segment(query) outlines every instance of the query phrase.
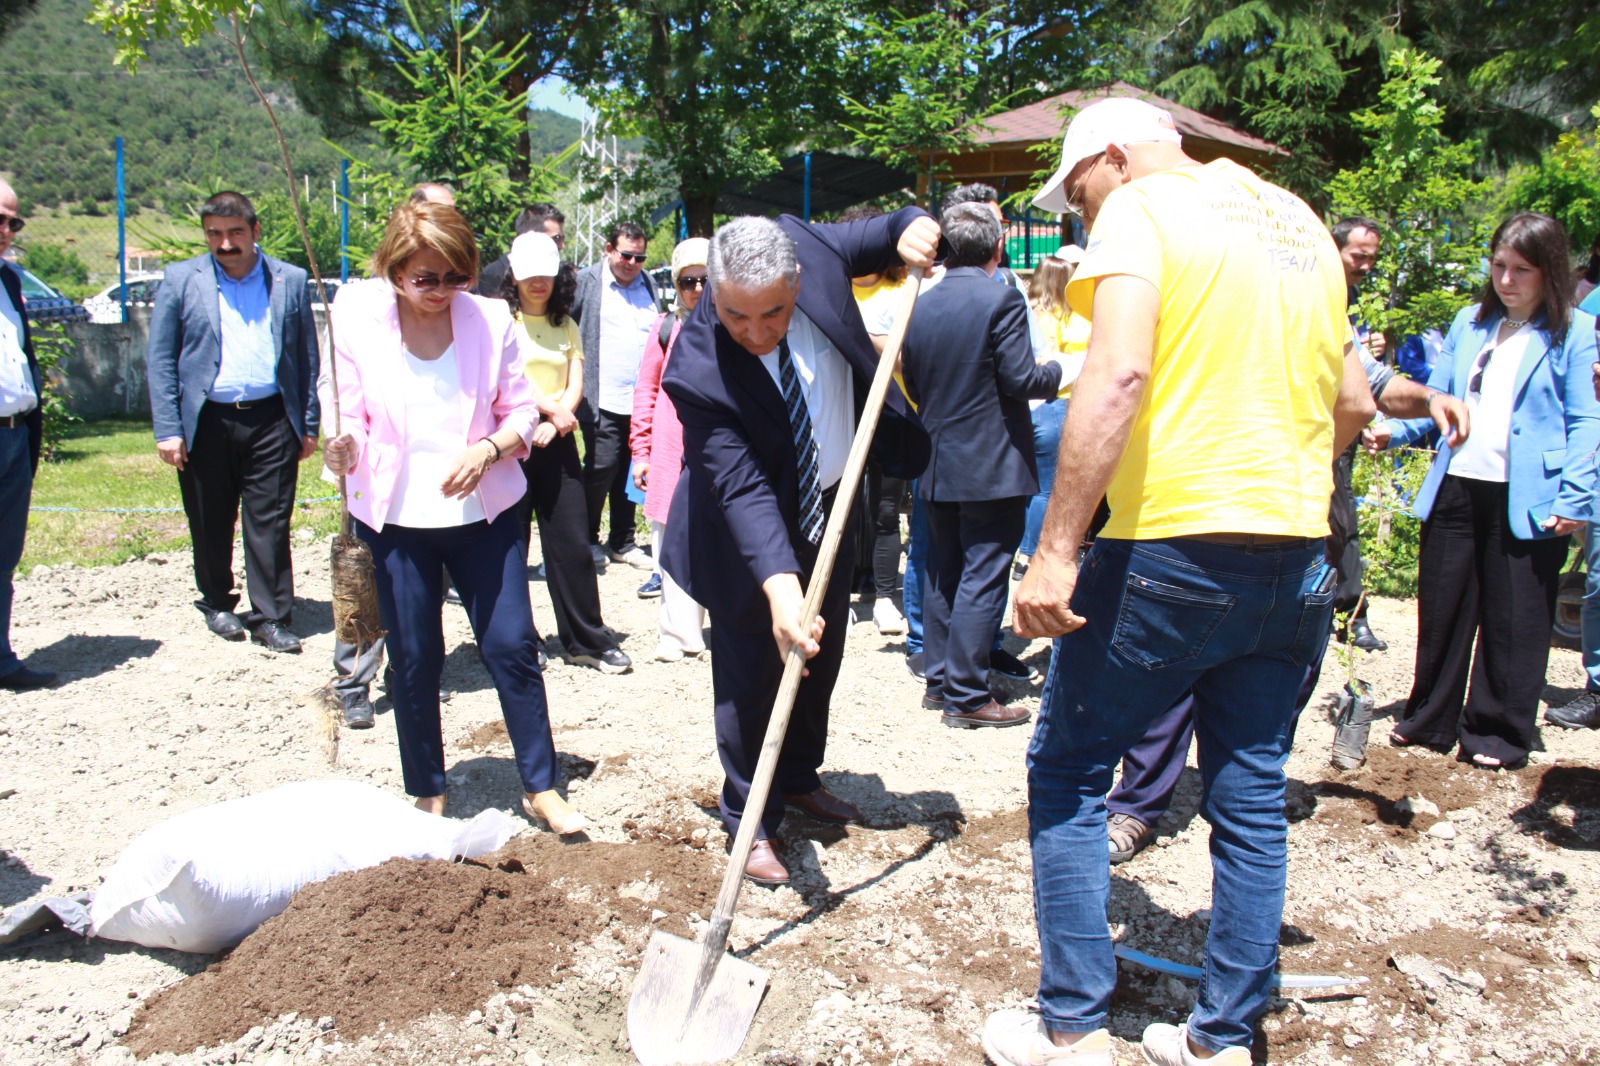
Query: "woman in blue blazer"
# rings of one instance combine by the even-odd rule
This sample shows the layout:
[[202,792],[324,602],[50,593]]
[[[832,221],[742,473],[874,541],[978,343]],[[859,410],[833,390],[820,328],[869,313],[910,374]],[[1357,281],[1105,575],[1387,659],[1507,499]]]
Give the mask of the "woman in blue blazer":
[[[1479,302],[1457,315],[1428,384],[1464,400],[1471,414],[1471,436],[1455,450],[1442,443],[1415,503],[1423,522],[1419,557],[1418,646],[1413,688],[1391,738],[1395,745],[1421,744],[1446,753],[1460,743],[1458,759],[1486,768],[1519,768],[1538,744],[1536,712],[1545,677],[1559,574],[1567,555],[1569,535],[1591,516],[1600,415],[1589,372],[1596,355],[1595,318],[1572,308],[1567,235],[1560,223],[1542,214],[1520,213],[1502,223],[1491,240],[1490,277]],[[1389,446],[1411,443],[1433,425],[1424,420],[1397,423]]]

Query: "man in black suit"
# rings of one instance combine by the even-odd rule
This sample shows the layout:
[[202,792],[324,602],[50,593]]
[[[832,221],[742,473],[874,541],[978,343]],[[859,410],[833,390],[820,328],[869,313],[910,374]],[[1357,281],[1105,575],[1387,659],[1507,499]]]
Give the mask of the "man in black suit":
[[1035,363],[1029,335],[1026,300],[1014,287],[992,283],[1003,252],[1003,228],[993,212],[983,204],[961,203],[946,210],[940,224],[950,248],[943,280],[919,298],[906,337],[902,362],[906,388],[932,438],[932,458],[916,489],[927,503],[930,535],[923,604],[926,686],[923,706],[941,711],[945,725],[964,728],[1016,726],[1029,718],[1027,710],[998,703],[987,687],[990,647],[1005,610],[1010,562],[1023,536],[1027,501],[1039,490],[1028,399],[1053,399],[1061,382],[1059,362]]
[[[811,662],[798,694],[760,832],[745,871],[757,883],[778,884],[789,878],[774,846],[785,803],[827,822],[858,820],[860,811],[823,787],[817,772],[824,759],[830,697],[842,661],[854,551],[841,545],[818,619],[802,618],[804,584],[811,580],[823,528],[876,365],[876,354],[851,294],[850,279],[900,264],[927,267],[938,245],[938,227],[926,213],[909,207],[892,215],[847,224],[811,225],[794,218],[739,218],[720,228],[712,240],[708,266],[710,290],[682,327],[662,382],[683,423],[685,467],[671,506],[662,558],[664,568],[713,618],[711,640],[716,730],[725,779],[720,807],[730,835],[737,831],[789,648],[799,645]],[[873,448],[891,476],[916,476],[927,462],[928,438],[897,390],[891,390]]]
[[[252,203],[238,192],[221,192],[202,205],[199,216],[210,253],[168,266],[151,314],[147,374],[158,455],[176,469],[192,540],[199,606],[211,631],[224,639],[243,640],[247,628],[272,652],[300,652],[300,640],[288,628],[294,598],[289,534],[299,463],[316,450],[320,411],[316,390],[319,362],[316,328],[303,269],[262,254],[257,244],[260,229]],[[233,613],[237,603],[232,566],[235,523],[241,511],[247,582],[252,609],[243,619]]]
[[[58,679],[54,672],[25,666],[10,645],[10,626],[13,597],[13,575],[23,552],[33,479],[41,451],[43,382],[34,351],[22,296],[20,279],[14,267],[0,259],[0,279],[5,299],[0,306],[0,687],[18,691],[52,686]],[[0,180],[0,258],[10,250],[15,234],[24,227],[16,194],[8,184]]]

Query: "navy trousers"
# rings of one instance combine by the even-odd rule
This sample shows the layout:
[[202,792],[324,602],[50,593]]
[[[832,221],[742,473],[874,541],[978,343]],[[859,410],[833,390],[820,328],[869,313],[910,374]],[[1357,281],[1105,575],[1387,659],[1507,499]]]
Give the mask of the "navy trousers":
[[422,798],[446,793],[445,765],[438,688],[445,656],[441,611],[445,570],[458,591],[478,645],[479,654],[496,687],[525,793],[537,793],[556,787],[558,770],[525,573],[525,554],[517,513],[512,508],[491,521],[437,529],[386,525],[381,532],[356,521],[357,534],[373,549],[382,622],[389,633],[386,644],[393,670],[393,701],[406,792]]
[[13,651],[10,641],[10,627],[13,599],[13,575],[22,555],[28,519],[33,478],[27,426],[0,427],[0,677],[8,676],[23,667],[22,661]]
[[991,649],[1003,619],[1009,587],[1009,569],[1024,532],[1028,496],[983,501],[927,501],[930,532],[923,603],[923,616],[926,684],[930,692],[941,692],[950,713],[969,713],[981,710],[992,700],[987,683]]

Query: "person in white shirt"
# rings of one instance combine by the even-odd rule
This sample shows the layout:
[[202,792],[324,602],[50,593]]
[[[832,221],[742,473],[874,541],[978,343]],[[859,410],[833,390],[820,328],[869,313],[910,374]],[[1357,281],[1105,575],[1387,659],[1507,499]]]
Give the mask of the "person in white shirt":
[[[12,579],[24,546],[33,479],[41,451],[42,421],[40,398],[44,389],[22,301],[20,279],[14,267],[0,259],[0,288],[4,288],[0,306],[0,687],[16,691],[53,686],[59,679],[54,672],[24,665],[9,643],[13,593]],[[0,258],[5,256],[23,225],[17,195],[9,185],[0,179]]]

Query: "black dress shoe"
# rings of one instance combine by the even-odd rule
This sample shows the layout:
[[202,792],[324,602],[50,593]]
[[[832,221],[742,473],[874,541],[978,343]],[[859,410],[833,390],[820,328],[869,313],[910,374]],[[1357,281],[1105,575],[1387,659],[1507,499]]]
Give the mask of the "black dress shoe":
[[1545,717],[1548,722],[1566,728],[1576,729],[1581,728],[1593,729],[1600,728],[1600,693],[1590,691],[1586,691],[1564,706],[1548,708]]
[[905,660],[908,671],[919,681],[925,681],[924,653],[920,651],[906,656]]
[[253,628],[252,635],[254,640],[262,644],[272,651],[280,653],[300,653],[302,644],[297,637],[278,622],[269,620],[260,623]]
[[1003,649],[996,649],[990,652],[990,670],[1014,681],[1031,682],[1036,681],[1039,676],[1036,670],[1015,656]]
[[60,680],[55,672],[32,668],[24,665],[0,679],[0,687],[14,691],[26,691],[52,687]]
[[1349,624],[1349,644],[1359,649],[1372,652],[1383,651],[1387,649],[1387,643],[1376,635],[1365,618],[1356,618]]
[[206,617],[207,628],[214,634],[226,640],[243,640],[246,635],[246,629],[242,621],[234,613],[227,611],[214,611],[208,613]]
[[374,710],[368,693],[365,687],[340,693],[340,700],[343,710],[344,721],[347,728],[354,729],[362,729],[371,728],[374,724]]

